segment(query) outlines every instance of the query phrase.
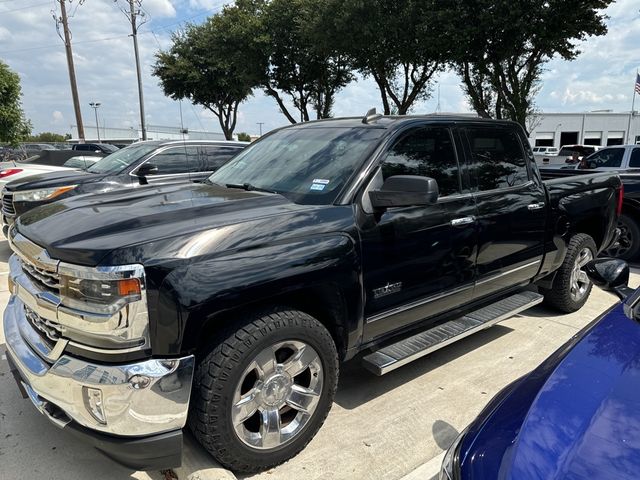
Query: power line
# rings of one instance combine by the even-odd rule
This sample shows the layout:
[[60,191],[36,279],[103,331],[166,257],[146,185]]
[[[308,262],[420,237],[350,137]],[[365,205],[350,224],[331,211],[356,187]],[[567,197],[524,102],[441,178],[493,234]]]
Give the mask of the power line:
[[[59,48],[59,45],[44,45],[42,46],[32,47],[7,51],[0,52],[0,54],[6,54],[20,52],[35,50],[53,48]],[[74,45],[100,42],[126,38],[130,35],[123,35],[98,39],[87,40],[83,41],[78,41],[74,42]]]
[[32,8],[46,5],[50,5],[50,2],[43,2],[45,3],[36,4],[22,7],[10,10],[4,10],[0,11],[0,13],[4,14]]

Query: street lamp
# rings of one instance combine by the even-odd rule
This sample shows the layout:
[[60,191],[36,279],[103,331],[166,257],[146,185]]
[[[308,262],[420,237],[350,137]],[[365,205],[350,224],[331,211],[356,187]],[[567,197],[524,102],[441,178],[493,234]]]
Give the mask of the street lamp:
[[260,136],[262,136],[262,125],[265,123],[263,122],[256,122],[259,126]]
[[101,102],[90,102],[89,105],[94,109],[96,125],[98,143],[101,143],[99,131],[98,118],[97,113],[97,109],[101,106]]

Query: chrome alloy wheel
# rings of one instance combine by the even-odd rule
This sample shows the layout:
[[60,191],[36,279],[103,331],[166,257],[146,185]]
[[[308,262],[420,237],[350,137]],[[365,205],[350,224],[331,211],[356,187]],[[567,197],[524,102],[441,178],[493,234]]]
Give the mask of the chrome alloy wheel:
[[264,349],[254,358],[242,375],[235,390],[231,412],[231,417],[236,435],[245,444],[256,449],[273,449],[291,441],[301,432],[312,417],[319,402],[323,386],[323,377],[322,364],[318,354],[311,346],[303,342],[291,340],[278,343]]
[[583,299],[588,290],[590,285],[590,281],[586,273],[583,269],[586,264],[593,259],[593,253],[588,247],[584,247],[579,253],[574,264],[570,280],[571,284],[571,288],[570,292],[572,300],[578,302]]

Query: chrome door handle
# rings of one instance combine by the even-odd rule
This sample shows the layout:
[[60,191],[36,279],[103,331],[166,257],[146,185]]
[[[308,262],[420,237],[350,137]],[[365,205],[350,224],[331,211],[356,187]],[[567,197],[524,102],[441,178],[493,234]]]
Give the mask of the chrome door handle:
[[473,216],[467,216],[469,217],[464,217],[458,218],[451,220],[450,224],[453,226],[462,226],[474,223],[475,221],[475,217]]
[[544,208],[545,207],[545,203],[543,202],[538,202],[540,203],[535,203],[529,204],[527,208],[531,211],[540,210]]

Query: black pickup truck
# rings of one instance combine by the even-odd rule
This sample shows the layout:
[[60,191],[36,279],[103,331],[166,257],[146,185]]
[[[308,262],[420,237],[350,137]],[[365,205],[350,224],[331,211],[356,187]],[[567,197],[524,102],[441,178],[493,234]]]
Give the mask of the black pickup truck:
[[291,458],[312,439],[328,414],[336,390],[340,363],[358,357],[374,374],[382,374],[543,301],[563,311],[575,311],[585,303],[592,286],[581,268],[613,241],[621,186],[618,176],[606,173],[542,182],[523,130],[515,123],[445,116],[394,117],[371,114],[363,118],[333,119],[286,127],[262,137],[201,184],[149,185],[132,190],[74,197],[33,209],[18,218],[9,231],[11,297],[3,317],[8,357],[19,383],[36,407],[54,423],[81,436],[112,458],[130,467],[145,469],[176,466],[181,462],[182,429],[188,424],[198,441],[222,464],[240,473],[263,470]]
[[561,165],[544,167],[539,170],[543,179],[563,178],[600,172],[616,173],[621,177],[624,193],[621,214],[618,220],[619,239],[607,250],[606,254],[629,261],[637,260],[640,253],[640,145],[622,145],[605,147],[586,157],[577,165]]

